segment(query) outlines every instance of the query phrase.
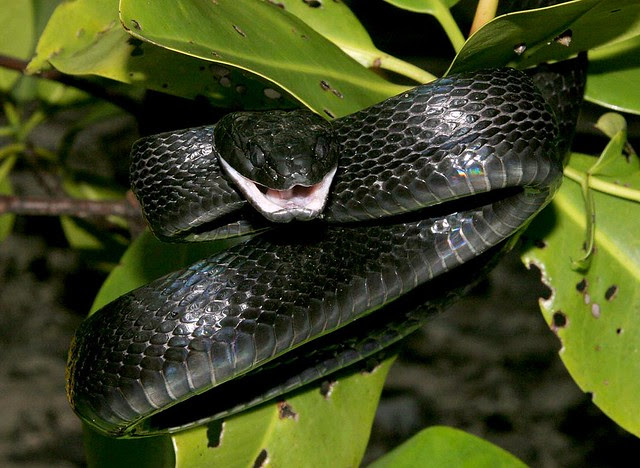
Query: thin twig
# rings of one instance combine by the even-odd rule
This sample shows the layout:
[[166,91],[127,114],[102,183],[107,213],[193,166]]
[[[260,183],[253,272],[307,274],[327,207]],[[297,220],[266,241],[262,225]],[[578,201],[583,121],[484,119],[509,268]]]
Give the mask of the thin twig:
[[0,214],[11,213],[22,215],[53,216],[67,215],[82,218],[116,216],[137,220],[141,220],[141,213],[139,207],[132,204],[129,197],[122,200],[105,200],[97,201],[93,200],[69,198],[27,197],[11,196],[5,195],[0,197]]
[[[40,72],[33,76],[57,82],[78,89],[96,97],[112,103],[126,111],[138,116],[141,111],[141,105],[135,100],[124,94],[118,93],[91,81],[62,73],[54,69]],[[0,67],[5,69],[14,70],[24,74],[27,66],[29,62],[13,57],[0,54]]]

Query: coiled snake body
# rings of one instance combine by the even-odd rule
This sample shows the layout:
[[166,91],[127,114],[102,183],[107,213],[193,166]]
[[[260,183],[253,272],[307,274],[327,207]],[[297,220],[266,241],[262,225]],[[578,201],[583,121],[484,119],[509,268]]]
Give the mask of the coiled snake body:
[[[339,156],[338,167],[321,220],[274,229],[120,297],[87,319],[77,331],[70,353],[68,369],[68,394],[76,413],[98,430],[117,436],[131,436],[161,430],[177,430],[282,393],[377,352],[416,329],[428,312],[440,309],[463,290],[507,243],[509,238],[546,205],[560,184],[563,160],[574,127],[584,79],[584,57],[528,74],[510,69],[491,69],[440,79],[333,122],[331,128]],[[221,169],[212,126],[153,136],[138,142],[133,150],[132,181],[152,229],[160,238],[197,241],[271,228],[251,207]],[[559,87],[540,86],[541,81],[561,83]]]

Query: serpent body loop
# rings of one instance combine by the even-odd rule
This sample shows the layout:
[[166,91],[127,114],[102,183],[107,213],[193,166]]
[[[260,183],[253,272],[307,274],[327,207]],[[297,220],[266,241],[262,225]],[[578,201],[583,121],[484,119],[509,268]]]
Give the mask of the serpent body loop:
[[[487,267],[512,236],[548,203],[561,182],[563,156],[571,135],[559,133],[558,127],[573,129],[578,107],[551,106],[528,74],[510,69],[494,69],[441,78],[331,123],[339,155],[338,168],[321,220],[277,228],[253,215],[248,203],[221,170],[214,138],[215,127],[203,127],[149,137],[137,143],[133,151],[132,184],[155,234],[169,240],[203,240],[273,228],[268,232],[126,294],[91,316],[79,328],[70,352],[68,391],[73,407],[91,426],[114,436],[129,436],[184,428],[276,395],[371,355],[416,329],[427,314],[440,309],[464,290],[480,270]],[[572,86],[581,89],[583,76],[550,69],[544,79],[572,80]]]

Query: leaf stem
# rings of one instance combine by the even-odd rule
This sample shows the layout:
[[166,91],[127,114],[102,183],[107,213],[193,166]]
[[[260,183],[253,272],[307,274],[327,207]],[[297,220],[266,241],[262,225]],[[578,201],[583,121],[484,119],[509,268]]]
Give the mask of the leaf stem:
[[41,110],[36,110],[26,121],[21,124],[16,132],[15,136],[17,141],[22,142],[26,140],[31,131],[38,125],[45,120],[46,114]]
[[397,58],[391,55],[378,51],[378,53],[366,51],[359,49],[340,46],[344,52],[364,66],[372,68],[380,68],[397,73],[412,79],[419,83],[427,83],[436,79],[436,76],[410,63]]
[[12,154],[7,157],[0,165],[0,181],[2,181],[9,175],[15,164],[17,160],[17,154]]
[[[448,37],[456,53],[458,53],[462,48],[465,42],[465,38],[447,6],[442,2],[438,1],[433,4],[434,10],[434,16],[437,18]],[[494,1],[498,0],[491,0]]]
[[589,269],[595,245],[595,229],[596,219],[595,204],[592,191],[590,189],[590,182],[593,177],[593,175],[587,172],[580,182],[581,190],[585,205],[585,215],[586,231],[585,235],[586,239],[583,248],[585,252],[583,256],[576,260],[572,260],[572,269],[576,271],[585,271]]
[[25,143],[19,142],[17,143],[13,143],[0,147],[0,160],[12,155],[26,151],[27,146]]
[[419,67],[390,55],[386,54],[381,58],[380,65],[381,68],[401,74],[414,80],[419,83],[424,84],[435,80],[437,77]]
[[[608,182],[598,177],[592,176],[589,181],[589,187],[600,192],[620,198],[636,202],[640,202],[640,191],[629,187],[625,187],[619,184]],[[564,170],[564,175],[570,179],[580,184],[582,184],[586,176],[586,174],[568,166]]]
[[498,0],[479,0],[476,10],[474,18],[470,31],[470,35],[474,34],[478,30],[483,26],[494,18],[496,14],[498,5]]

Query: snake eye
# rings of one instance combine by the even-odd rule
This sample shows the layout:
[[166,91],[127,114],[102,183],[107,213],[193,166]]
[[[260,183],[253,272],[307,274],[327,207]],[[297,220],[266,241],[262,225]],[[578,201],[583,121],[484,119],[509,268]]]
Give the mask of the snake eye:
[[323,160],[327,155],[327,143],[325,138],[323,137],[319,137],[317,138],[315,147],[314,152],[318,159]]
[[254,167],[259,168],[263,166],[265,162],[265,158],[264,153],[261,148],[257,145],[252,145],[250,148],[249,158]]

